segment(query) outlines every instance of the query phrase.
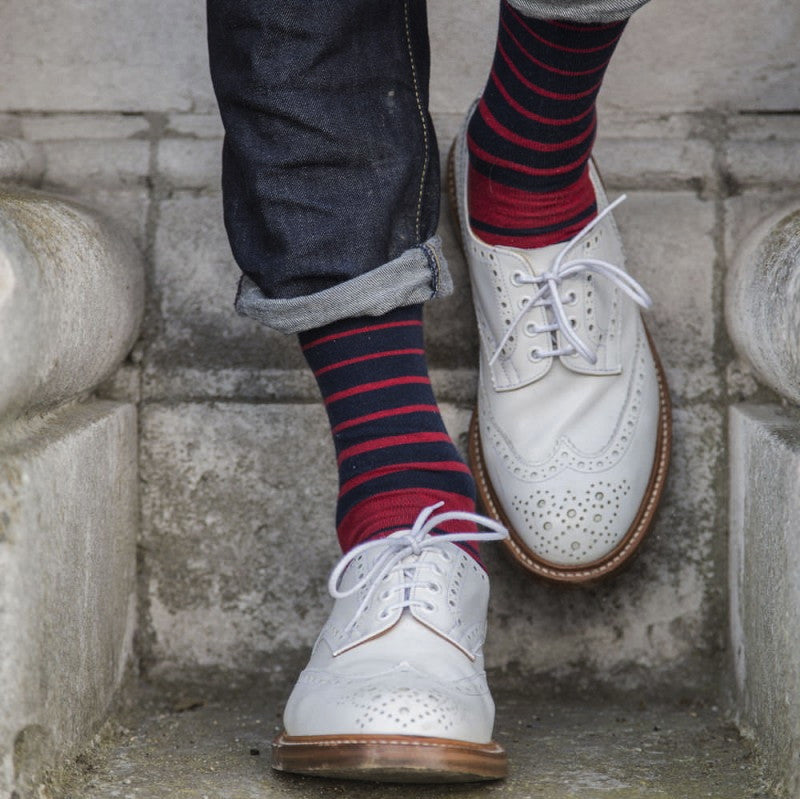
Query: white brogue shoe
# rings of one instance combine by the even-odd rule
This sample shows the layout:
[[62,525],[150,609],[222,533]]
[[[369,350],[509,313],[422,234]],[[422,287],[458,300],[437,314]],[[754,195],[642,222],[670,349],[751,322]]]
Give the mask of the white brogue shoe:
[[[494,706],[486,680],[482,655],[489,591],[488,575],[456,542],[468,540],[498,540],[508,535],[501,525],[482,516],[460,512],[434,513],[438,505],[424,509],[411,529],[399,531],[386,538],[361,544],[345,555],[334,570],[328,585],[336,603],[288,700],[284,714],[284,731],[273,743],[273,768],[287,772],[352,779],[407,782],[458,782],[504,778],[508,764],[503,748],[492,741]],[[489,530],[479,532],[432,534],[437,526],[454,519],[476,522]]]
[[467,207],[468,156],[465,127],[451,150],[449,175],[450,193],[468,263],[481,345],[478,405],[470,430],[470,459],[482,501],[489,514],[509,527],[509,551],[528,570],[551,581],[575,583],[595,581],[618,570],[633,556],[651,525],[665,483],[671,440],[671,418],[665,377],[637,306],[649,307],[650,299],[625,269],[620,236],[610,211],[619,201],[610,206],[593,164],[590,168],[600,214],[569,242],[531,250],[486,245],[470,231]]

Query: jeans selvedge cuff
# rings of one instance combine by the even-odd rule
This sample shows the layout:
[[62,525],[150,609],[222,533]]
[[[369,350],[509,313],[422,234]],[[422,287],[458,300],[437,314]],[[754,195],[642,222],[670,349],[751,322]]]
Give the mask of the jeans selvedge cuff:
[[639,8],[646,4],[650,0],[508,0],[509,4],[518,10],[523,15],[539,19],[551,19],[562,20],[580,23],[600,23],[621,21],[628,18]]
[[310,330],[344,318],[363,316],[380,316],[396,308],[421,303],[434,298],[448,296],[453,290],[452,280],[443,254],[440,237],[434,236],[424,243],[405,251],[397,258],[366,273],[314,294],[284,299],[268,298],[250,278],[244,275],[240,281],[235,303],[237,312],[287,334]]

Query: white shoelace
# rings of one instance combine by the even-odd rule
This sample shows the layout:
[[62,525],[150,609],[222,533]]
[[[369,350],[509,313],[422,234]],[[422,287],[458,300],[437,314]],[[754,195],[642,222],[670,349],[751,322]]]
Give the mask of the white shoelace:
[[[359,544],[343,556],[334,568],[329,578],[328,589],[333,598],[343,598],[358,592],[362,587],[370,587],[345,630],[346,633],[353,627],[370,603],[385,576],[389,575],[397,565],[411,554],[419,555],[426,549],[439,547],[448,542],[475,541],[497,541],[508,537],[508,532],[504,526],[493,520],[478,514],[461,511],[453,511],[432,515],[444,503],[440,502],[425,508],[421,511],[410,529],[397,531],[388,537]],[[404,572],[409,572],[409,581],[392,587],[391,592],[402,590],[402,598],[392,605],[387,605],[382,612],[387,615],[396,609],[429,604],[411,598],[412,589],[431,581],[417,579],[417,571],[430,564],[411,563],[402,565]],[[350,588],[341,591],[340,584],[343,574],[352,561],[366,551],[379,548],[383,550],[376,558],[368,572]],[[450,520],[469,521],[489,529],[429,535],[436,527]]]
[[537,360],[545,358],[578,353],[592,364],[596,363],[597,355],[574,331],[564,308],[565,303],[570,305],[575,301],[574,295],[565,299],[560,296],[559,289],[563,280],[589,271],[605,278],[615,284],[636,303],[645,308],[652,307],[652,301],[640,284],[619,267],[604,260],[580,257],[570,260],[564,260],[567,254],[575,244],[617,206],[626,199],[626,195],[622,195],[585,226],[582,230],[566,243],[555,259],[552,268],[537,276],[527,275],[520,271],[515,273],[512,279],[517,285],[534,284],[539,290],[522,303],[520,310],[513,319],[490,360],[490,365],[494,364],[520,321],[531,308],[544,306],[549,309],[552,319],[550,324],[540,326],[532,325],[531,335],[548,332],[560,331],[570,345],[545,351],[532,350],[532,357]]

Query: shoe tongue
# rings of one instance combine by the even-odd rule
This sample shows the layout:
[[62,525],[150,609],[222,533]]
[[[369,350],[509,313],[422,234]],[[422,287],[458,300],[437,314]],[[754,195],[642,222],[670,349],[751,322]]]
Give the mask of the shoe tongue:
[[528,266],[532,275],[538,275],[550,269],[563,248],[564,242],[535,249],[525,249],[514,247],[499,246],[495,248],[495,258],[504,269],[516,270],[521,267]]

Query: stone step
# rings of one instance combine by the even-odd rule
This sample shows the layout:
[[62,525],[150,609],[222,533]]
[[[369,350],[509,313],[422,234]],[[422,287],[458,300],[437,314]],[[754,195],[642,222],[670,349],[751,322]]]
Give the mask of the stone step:
[[594,694],[563,694],[544,684],[521,690],[494,679],[497,706],[496,739],[508,750],[511,774],[505,781],[461,786],[383,785],[325,780],[275,773],[270,767],[270,741],[280,729],[281,707],[289,687],[288,680],[272,690],[259,680],[241,681],[239,688],[179,685],[149,687],[133,699],[128,710],[108,725],[100,741],[70,770],[56,795],[62,799],[164,799],[169,796],[184,799],[280,799],[307,799],[342,795],[350,797],[435,797],[455,795],[462,798],[511,797],[518,799],[700,799],[752,799],[764,795],[752,749],[715,705],[672,697],[654,699],[641,694],[604,697]]
[[730,550],[731,634],[735,671],[739,723],[757,739],[776,785],[782,786],[790,797],[800,796],[800,600],[800,540],[798,530],[800,515],[800,410],[772,405],[741,404],[730,409],[731,508]]

